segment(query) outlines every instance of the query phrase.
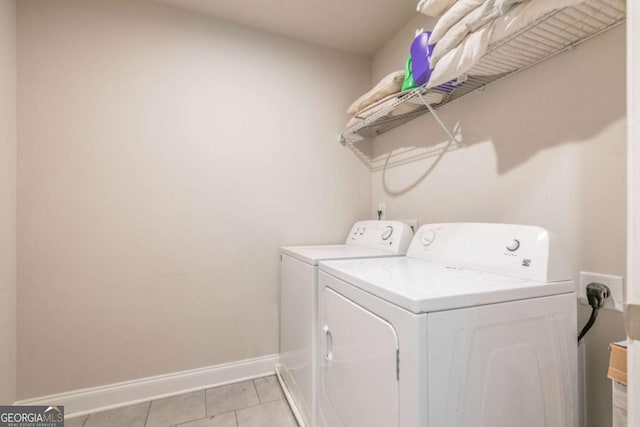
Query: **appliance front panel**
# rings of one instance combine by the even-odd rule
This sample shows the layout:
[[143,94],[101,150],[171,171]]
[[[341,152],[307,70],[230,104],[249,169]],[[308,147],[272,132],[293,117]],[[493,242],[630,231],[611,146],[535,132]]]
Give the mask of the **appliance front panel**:
[[329,288],[322,288],[322,311],[321,315],[322,335],[322,363],[320,411],[323,425],[334,427],[369,427],[376,426],[393,427],[398,425],[398,396],[397,359],[398,341],[396,333],[391,324]]
[[453,427],[575,427],[578,421],[576,315],[575,293],[433,313],[428,315],[428,358],[430,426]]
[[283,372],[283,378],[296,406],[301,413],[307,425],[311,425],[314,397],[314,386],[313,355],[316,354],[314,332],[317,328],[315,324],[316,320],[317,267],[307,264],[287,255],[283,255],[281,263],[281,304],[280,327],[280,368]]

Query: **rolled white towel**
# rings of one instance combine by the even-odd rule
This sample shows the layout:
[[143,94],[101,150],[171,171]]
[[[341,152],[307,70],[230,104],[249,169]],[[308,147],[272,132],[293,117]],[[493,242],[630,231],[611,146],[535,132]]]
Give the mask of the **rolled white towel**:
[[433,29],[429,40],[431,44],[434,44],[441,40],[442,38],[447,32],[451,28],[471,12],[487,1],[485,0],[459,0],[440,17]]
[[351,104],[347,111],[348,114],[354,114],[359,111],[387,96],[401,91],[403,82],[405,77],[405,70],[399,70],[391,73],[386,76],[372,89],[358,98],[358,99]]
[[[446,54],[451,50],[456,47],[471,33],[490,23],[499,17],[505,14],[515,6],[521,3],[527,2],[530,0],[486,0],[448,29],[441,39],[437,41],[430,59],[432,68]],[[474,0],[461,0],[466,1],[473,5]],[[433,35],[430,40],[433,40]]]
[[417,11],[423,14],[434,17],[439,17],[453,5],[458,0],[420,0],[417,6]]

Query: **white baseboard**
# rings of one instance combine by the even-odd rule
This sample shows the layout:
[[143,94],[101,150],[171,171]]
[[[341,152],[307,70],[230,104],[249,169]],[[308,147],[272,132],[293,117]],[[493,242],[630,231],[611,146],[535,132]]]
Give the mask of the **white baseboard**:
[[273,374],[278,360],[278,355],[268,356],[208,367],[162,375],[135,380],[34,398],[16,402],[15,405],[65,405],[65,417],[73,417],[175,395]]

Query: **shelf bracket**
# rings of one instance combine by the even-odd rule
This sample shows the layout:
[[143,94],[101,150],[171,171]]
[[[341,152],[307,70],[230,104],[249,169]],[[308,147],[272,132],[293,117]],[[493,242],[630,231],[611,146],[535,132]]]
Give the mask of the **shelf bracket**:
[[462,142],[457,139],[454,135],[452,131],[447,127],[433,108],[427,100],[426,100],[421,92],[418,92],[418,96],[427,108],[431,114],[436,120],[440,127],[442,128],[449,138],[451,142],[455,143],[458,148],[460,149],[464,148]]

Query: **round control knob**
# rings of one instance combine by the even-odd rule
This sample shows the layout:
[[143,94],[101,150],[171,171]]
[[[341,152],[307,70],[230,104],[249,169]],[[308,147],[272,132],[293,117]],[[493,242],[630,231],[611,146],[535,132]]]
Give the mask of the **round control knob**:
[[359,234],[362,235],[365,233],[366,228],[365,227],[361,227],[363,228],[360,228]]
[[393,232],[393,227],[391,226],[386,226],[381,235],[382,240],[388,240],[391,236]]
[[435,233],[433,230],[429,230],[422,234],[420,240],[423,245],[424,246],[428,246],[434,242],[435,238]]
[[359,232],[360,228],[359,227],[355,227],[357,228],[354,228],[353,235],[357,235]]
[[520,248],[520,244],[519,240],[515,239],[513,239],[506,247],[507,250],[511,252],[513,252]]

